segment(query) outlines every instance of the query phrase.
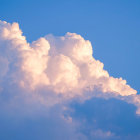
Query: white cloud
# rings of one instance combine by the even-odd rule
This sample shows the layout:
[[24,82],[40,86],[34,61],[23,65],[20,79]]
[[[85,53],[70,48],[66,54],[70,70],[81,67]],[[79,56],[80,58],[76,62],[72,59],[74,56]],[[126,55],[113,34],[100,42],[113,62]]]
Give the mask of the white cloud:
[[[93,49],[91,44],[89,40],[85,40],[81,36],[74,33],[68,33],[61,37],[56,37],[52,35],[48,35],[44,37],[39,38],[37,41],[33,41],[31,44],[27,42],[20,29],[18,23],[11,24],[6,22],[0,21],[0,104],[0,108],[5,111],[8,109],[8,112],[13,108],[23,115],[25,110],[29,115],[32,111],[36,114],[35,110],[41,107],[41,110],[45,105],[45,111],[51,109],[56,105],[62,105],[62,108],[66,108],[65,111],[59,111],[62,109],[55,110],[57,113],[47,118],[47,121],[52,119],[51,123],[55,120],[57,121],[55,125],[64,124],[64,129],[70,127],[70,130],[74,137],[73,139],[87,139],[89,137],[79,131],[82,121],[78,125],[78,121],[72,116],[68,113],[65,117],[65,112],[70,111],[66,107],[72,102],[78,99],[84,101],[88,99],[97,97],[104,98],[116,98],[122,102],[122,100],[128,103],[133,104],[138,107],[137,114],[140,114],[140,95],[137,94],[137,91],[132,88],[128,85],[126,81],[121,78],[117,78],[111,77],[107,71],[103,69],[104,64],[94,58]],[[92,140],[92,137],[110,139],[115,136],[114,131],[113,133],[109,130],[104,131],[99,127],[95,129],[90,131],[90,137]],[[62,137],[57,133],[58,137]],[[57,127],[56,133],[59,129]],[[89,123],[87,127],[91,124]],[[58,114],[58,118],[56,117]],[[78,134],[76,133],[78,130]]]
[[[11,72],[11,69],[9,69],[10,74],[16,73],[17,67],[20,72],[21,78],[17,77],[18,81],[17,82],[23,86],[27,86],[26,85],[32,89],[36,89],[40,86],[47,86],[53,91],[59,94],[68,94],[68,92],[74,92],[75,95],[77,91],[82,92],[85,88],[90,87],[93,91],[95,87],[100,89],[103,92],[113,92],[125,96],[129,95],[136,94],[136,91],[126,84],[126,81],[121,78],[114,78],[109,76],[108,72],[103,69],[103,64],[99,61],[94,59],[92,55],[92,47],[90,41],[84,40],[81,36],[74,33],[68,33],[62,37],[54,37],[53,35],[49,35],[43,38],[41,38],[31,44],[27,43],[27,42],[20,29],[17,23],[10,24],[5,22],[0,21],[0,39],[1,59],[1,63],[5,59],[8,63],[8,65],[13,65],[15,68],[15,70]],[[14,64],[12,63],[14,60]]]
[[[104,94],[107,93],[111,93],[123,96],[134,95],[138,92],[128,85],[127,85],[126,81],[121,78],[114,78],[109,76],[108,72],[103,69],[103,64],[99,60],[95,60],[93,56],[93,52],[91,42],[74,33],[68,33],[64,36],[60,37],[56,37],[52,35],[48,35],[37,40],[30,44],[26,40],[22,33],[17,22],[12,24],[6,22],[0,21],[0,62],[1,66],[0,75],[0,87],[3,88],[3,84],[4,80],[9,86],[13,84],[25,93],[25,90],[33,96],[37,96],[37,99],[40,99],[41,101],[46,100],[47,96],[51,93],[57,96],[61,95],[62,99],[63,98],[69,99],[78,96],[84,98],[85,92],[93,92],[97,90],[97,89]],[[45,95],[45,96],[41,94],[42,89]]]

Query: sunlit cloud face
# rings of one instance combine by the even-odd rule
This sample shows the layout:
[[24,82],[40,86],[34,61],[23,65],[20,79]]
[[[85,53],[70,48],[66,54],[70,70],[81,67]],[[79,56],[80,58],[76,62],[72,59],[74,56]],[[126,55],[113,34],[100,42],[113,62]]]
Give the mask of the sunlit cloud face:
[[[60,122],[62,121],[66,121],[66,127],[69,127],[69,122],[71,129],[75,129],[75,132],[71,132],[75,137],[75,139],[89,139],[96,138],[105,139],[114,137],[117,139],[116,133],[109,130],[103,130],[100,128],[94,128],[91,130],[89,138],[86,135],[88,134],[82,134],[80,129],[78,135],[76,132],[80,124],[73,118],[69,112],[65,117],[64,112],[69,111],[69,104],[74,101],[80,101],[84,103],[87,100],[99,98],[109,99],[110,98],[115,98],[121,102],[125,102],[133,104],[137,107],[137,114],[140,114],[139,108],[140,106],[140,98],[138,94],[137,96],[137,91],[129,86],[126,81],[121,78],[115,78],[109,75],[109,73],[103,68],[104,64],[94,58],[93,48],[90,41],[86,40],[79,35],[72,33],[68,33],[61,37],[56,37],[52,35],[47,35],[38,39],[37,41],[33,41],[31,44],[27,42],[20,29],[18,23],[11,24],[6,22],[0,21],[0,94],[1,108],[5,107],[8,108],[19,108],[24,104],[23,110],[28,112],[27,109],[32,110],[37,107],[40,111],[40,105],[44,108],[50,109],[57,105],[62,106],[58,110],[59,114],[58,117]],[[95,117],[93,114],[93,118]]]
[[[121,78],[114,78],[109,76],[108,72],[103,69],[103,64],[99,61],[94,59],[93,52],[91,44],[88,40],[84,40],[81,36],[74,33],[68,33],[62,37],[56,37],[52,35],[48,35],[35,41],[31,44],[27,43],[27,42],[20,29],[17,23],[10,24],[5,22],[1,21],[0,25],[1,33],[1,53],[5,56],[1,56],[1,62],[3,65],[3,61],[8,61],[5,64],[4,69],[2,73],[6,75],[6,67],[11,65],[12,61],[14,61],[13,65],[19,72],[22,77],[17,77],[19,84],[26,86],[26,85],[32,89],[36,89],[40,86],[47,86],[53,91],[59,94],[68,94],[68,92],[75,92],[75,90],[81,92],[85,89],[89,87],[94,91],[94,87],[99,88],[100,91],[104,92],[113,92],[122,96],[136,94],[137,92],[128,85],[127,86],[126,81]],[[12,73],[10,67],[8,71],[11,74],[18,72],[14,70]]]

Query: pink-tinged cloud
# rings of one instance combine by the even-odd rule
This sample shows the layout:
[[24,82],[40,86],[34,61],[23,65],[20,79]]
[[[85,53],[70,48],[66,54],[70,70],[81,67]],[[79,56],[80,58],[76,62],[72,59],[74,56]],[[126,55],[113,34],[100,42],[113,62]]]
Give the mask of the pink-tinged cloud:
[[71,99],[75,97],[86,99],[87,94],[88,92],[93,93],[97,90],[101,92],[103,97],[106,96],[106,93],[112,93],[113,96],[128,97],[126,96],[132,95],[128,101],[128,102],[133,103],[139,106],[139,96],[137,95],[137,91],[132,88],[128,85],[126,81],[121,78],[115,78],[109,75],[107,71],[103,69],[104,64],[94,58],[93,49],[91,44],[89,40],[85,40],[81,36],[74,33],[68,33],[64,36],[60,37],[56,37],[52,35],[48,35],[44,37],[39,38],[37,41],[33,41],[31,44],[27,42],[20,29],[18,23],[11,24],[4,21],[0,21],[0,65],[2,66],[0,70],[0,89],[1,93],[4,90],[3,83],[7,83],[7,86],[16,87],[18,88],[24,97],[24,93],[31,96],[36,100],[40,100],[43,104],[49,102],[52,104],[57,102],[55,97],[59,95],[59,100],[58,102],[67,99]]
[[139,125],[140,120],[138,114],[140,114],[140,96],[137,91],[130,87],[124,79],[120,78],[115,78],[109,75],[109,73],[103,68],[104,64],[94,58],[93,47],[89,41],[74,33],[68,33],[64,36],[58,37],[52,35],[48,35],[30,43],[29,44],[19,28],[18,22],[11,24],[0,20],[0,115],[0,132],[5,135],[0,135],[0,138],[6,138],[8,133],[13,139],[30,138],[38,140],[43,137],[44,139],[65,140],[71,139],[74,140],[109,140],[132,139],[139,140],[140,136],[140,129]]

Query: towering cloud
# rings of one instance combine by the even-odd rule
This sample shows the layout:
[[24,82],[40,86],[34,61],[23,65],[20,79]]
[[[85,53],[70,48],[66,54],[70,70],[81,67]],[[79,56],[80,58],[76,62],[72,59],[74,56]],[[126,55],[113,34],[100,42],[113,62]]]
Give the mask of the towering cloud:
[[[0,21],[0,78],[0,83],[1,91],[8,87],[18,87],[22,94],[30,93],[30,95],[41,99],[42,100],[46,100],[49,98],[46,96],[57,96],[61,95],[61,98],[70,99],[78,96],[84,98],[87,96],[86,92],[93,92],[97,90],[103,93],[103,94],[110,93],[117,95],[126,96],[131,95],[135,95],[138,92],[125,83],[127,82],[121,78],[114,78],[109,76],[108,72],[103,69],[103,64],[99,60],[95,60],[93,56],[93,52],[91,42],[74,33],[68,33],[64,36],[60,37],[56,37],[52,35],[48,35],[37,40],[32,42],[31,44],[27,42],[20,29],[18,23],[11,24],[4,21]],[[7,86],[5,88],[5,82]]]
[[[47,124],[59,125],[63,128],[61,132],[58,127],[55,134],[61,139],[67,139],[67,135],[65,138],[57,133],[69,133],[73,136],[71,139],[79,140],[94,139],[119,139],[118,134],[120,130],[116,124],[112,128],[108,127],[102,130],[100,122],[101,117],[95,115],[92,109],[90,111],[93,118],[90,123],[90,116],[85,116],[85,118],[78,117],[77,113],[80,113],[80,107],[74,109],[76,112],[71,115],[71,103],[81,100],[85,102],[82,108],[94,106],[93,110],[98,112],[99,108],[104,113],[109,113],[103,109],[102,103],[113,105],[117,106],[117,108],[121,107],[125,108],[126,105],[121,102],[125,102],[132,104],[138,107],[137,114],[140,114],[140,97],[135,90],[128,85],[126,81],[121,78],[117,78],[111,77],[107,71],[103,69],[104,64],[94,58],[93,50],[91,42],[74,33],[66,33],[66,35],[61,37],[56,37],[52,35],[48,35],[40,38],[36,41],[33,41],[31,44],[27,42],[20,29],[18,23],[11,24],[4,21],[0,21],[0,112],[4,111],[8,108],[12,108],[17,109],[19,106],[23,116],[25,109],[29,113],[36,108],[39,108],[38,115],[44,108],[51,109],[49,117],[45,109],[45,116],[47,116]],[[117,98],[113,101],[109,99],[109,102],[100,100],[101,97],[106,99],[110,98]],[[115,113],[112,111],[110,118],[113,120],[112,116],[115,117]],[[50,139],[55,139],[54,135],[50,135]],[[131,106],[127,105],[130,110],[134,110]],[[96,107],[97,102],[102,106]],[[132,115],[132,120],[136,119],[134,115]],[[86,128],[82,126],[82,123],[85,123]],[[40,123],[35,125],[40,126],[41,120],[39,120]],[[122,139],[128,139],[124,135]],[[43,125],[47,130],[49,127]],[[65,131],[68,127],[69,132]],[[91,98],[92,103],[88,104],[89,103]],[[43,105],[42,109],[39,105]],[[2,121],[1,115],[0,117],[0,121]],[[108,121],[104,121],[105,125]],[[113,131],[117,128],[117,132]],[[138,134],[135,138],[139,138]],[[95,97],[100,97],[99,100]],[[28,124],[27,127],[33,124]],[[125,129],[125,126],[120,126]],[[91,126],[92,123],[95,127]],[[116,100],[120,100],[117,103]],[[46,121],[42,124],[46,124]]]
[[109,76],[108,72],[103,69],[103,64],[99,61],[94,59],[93,52],[91,44],[88,40],[84,40],[81,36],[74,33],[68,33],[62,37],[56,37],[52,35],[48,35],[35,41],[31,44],[27,43],[27,42],[20,29],[17,23],[10,24],[5,22],[0,21],[0,62],[2,66],[1,69],[1,78],[0,76],[1,84],[6,77],[11,78],[11,82],[16,82],[20,88],[24,88],[28,87],[31,91],[39,88],[43,86],[57,94],[62,94],[65,96],[73,97],[79,94],[83,94],[83,90],[88,89],[92,91],[96,88],[104,93],[111,92],[124,96],[136,94],[136,90],[132,89],[129,85],[126,84],[126,81],[121,78],[114,78]]

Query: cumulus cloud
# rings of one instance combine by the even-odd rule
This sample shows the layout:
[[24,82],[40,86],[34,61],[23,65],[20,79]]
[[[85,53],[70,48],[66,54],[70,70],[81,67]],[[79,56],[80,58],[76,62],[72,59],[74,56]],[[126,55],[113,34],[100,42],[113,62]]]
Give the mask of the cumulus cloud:
[[[109,75],[109,74],[104,68],[104,64],[98,60],[94,58],[93,48],[90,42],[79,35],[74,33],[67,33],[64,36],[58,37],[52,35],[48,35],[30,43],[27,42],[26,37],[23,36],[20,28],[19,27],[18,23],[11,24],[4,21],[0,21],[0,92],[1,110],[5,110],[13,108],[16,110],[17,108],[22,112],[27,112],[33,114],[29,111],[39,108],[40,111],[40,105],[44,105],[42,108],[45,106],[45,108],[49,109],[57,105],[61,105],[61,109],[56,110],[60,113],[51,117],[47,117],[47,121],[55,116],[59,116],[51,121],[57,120],[56,125],[60,125],[60,121],[61,122],[67,125],[63,128],[71,127],[74,131],[70,132],[74,137],[70,139],[83,139],[83,140],[95,138],[99,139],[111,139],[112,137],[117,139],[115,131],[111,133],[110,129],[103,130],[99,127],[93,129],[89,131],[90,133],[83,134],[82,131],[86,129],[80,130],[78,129],[82,122],[79,123],[76,118],[69,113],[63,113],[69,111],[70,106],[71,102],[80,100],[84,101],[99,97],[105,100],[111,98],[115,98],[124,102],[131,103],[138,107],[137,114],[140,114],[140,97],[135,90],[128,85],[126,81],[121,78],[115,78]],[[53,136],[52,134],[51,139],[56,139]],[[89,123],[85,125],[90,127]],[[93,119],[97,117],[93,115]],[[62,139],[61,135],[59,139]],[[48,129],[47,127],[44,128]]]
[[[109,76],[108,72],[103,69],[103,64],[99,60],[95,60],[93,56],[93,52],[91,43],[87,40],[84,40],[81,36],[74,33],[68,33],[62,37],[56,37],[52,35],[48,35],[37,40],[30,44],[26,40],[24,36],[22,36],[22,32],[19,28],[17,23],[10,24],[2,21],[0,23],[0,41],[1,57],[0,61],[3,66],[1,72],[1,79],[9,73],[7,76],[16,75],[13,79],[22,88],[27,87],[33,90],[37,89],[41,86],[45,86],[49,89],[58,94],[64,94],[68,96],[74,96],[79,93],[81,95],[82,91],[89,87],[89,89],[94,91],[95,88],[97,88],[103,92],[113,92],[120,95],[125,96],[130,95],[138,93],[128,85],[127,86],[126,81],[121,78],[114,78]],[[17,76],[17,72],[19,75],[21,76]]]

